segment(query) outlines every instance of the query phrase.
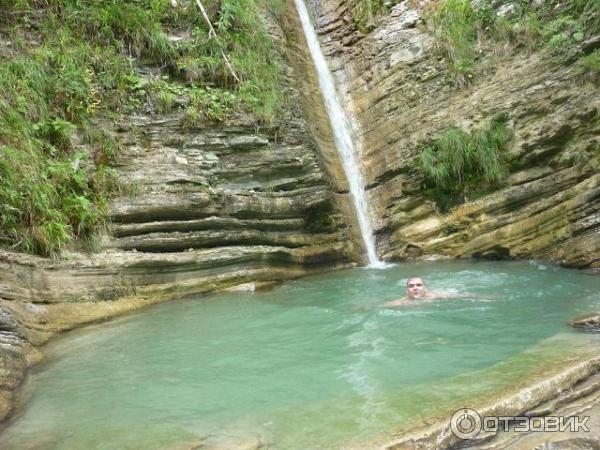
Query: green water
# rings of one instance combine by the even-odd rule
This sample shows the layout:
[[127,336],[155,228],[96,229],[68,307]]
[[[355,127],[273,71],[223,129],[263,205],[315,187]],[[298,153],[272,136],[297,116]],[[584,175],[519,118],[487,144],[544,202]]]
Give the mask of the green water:
[[[600,278],[537,263],[436,263],[397,266],[381,270],[354,269],[300,279],[264,293],[226,293],[159,305],[111,322],[70,333],[48,346],[49,361],[31,375],[23,390],[25,408],[0,436],[0,449],[121,449],[184,448],[207,438],[206,443],[228,449],[234,442],[259,440],[276,449],[337,448],[370,440],[463,406],[510,386],[586,346],[583,335],[564,325],[568,318],[600,307]],[[431,290],[440,289],[474,293],[476,298],[448,300],[395,310],[374,308],[358,311],[355,307],[374,306],[402,296],[407,275],[423,274]]]

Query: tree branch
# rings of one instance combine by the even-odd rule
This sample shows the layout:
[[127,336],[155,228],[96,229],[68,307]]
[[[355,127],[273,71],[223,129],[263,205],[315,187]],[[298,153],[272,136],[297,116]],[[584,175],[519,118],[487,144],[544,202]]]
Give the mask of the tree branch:
[[[196,0],[196,3],[200,10],[209,28],[209,36],[208,34],[209,39],[217,37],[216,32],[200,0]],[[226,65],[234,79],[238,82],[242,82],[235,72],[233,67],[225,53],[222,47],[220,51]]]

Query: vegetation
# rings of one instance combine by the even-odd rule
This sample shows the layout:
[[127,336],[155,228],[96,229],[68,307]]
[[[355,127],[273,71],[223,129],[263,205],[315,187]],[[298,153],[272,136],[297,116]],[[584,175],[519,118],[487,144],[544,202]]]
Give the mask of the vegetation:
[[446,211],[451,207],[464,201],[467,196],[472,196],[490,189],[497,188],[505,179],[508,174],[508,163],[505,149],[511,137],[511,133],[506,124],[506,117],[502,116],[492,119],[486,127],[468,133],[459,128],[451,128],[434,140],[431,144],[424,148],[417,160],[417,170],[424,176],[426,194],[436,202],[442,211]]
[[498,3],[491,0],[482,0],[475,6],[470,0],[443,0],[433,4],[425,18],[436,39],[439,48],[449,64],[449,71],[457,86],[466,86],[474,77],[477,60],[483,57],[486,49],[502,53],[517,47],[535,48],[544,44],[554,53],[564,53],[585,39],[600,32],[600,3],[596,0],[570,0],[562,1],[554,0],[543,2],[538,6],[533,6],[533,0],[520,0],[510,4],[512,9],[504,16],[498,16],[497,11]]
[[478,32],[481,26],[476,13],[469,0],[447,0],[439,5],[428,14],[428,20],[431,24],[439,47],[449,64],[449,70],[454,76],[458,85],[465,86],[473,75],[474,61],[476,57],[475,44]]
[[600,84],[600,50],[595,50],[595,51],[581,58],[576,62],[575,69],[575,73],[580,76],[585,80],[598,84]]
[[388,12],[388,6],[385,5],[383,0],[356,0],[351,8],[352,15],[356,26],[361,31],[366,33],[375,27],[375,21],[377,17]]
[[[207,0],[203,2],[218,35],[209,39],[208,27],[194,2],[180,2],[174,8],[169,0],[134,0],[127,2],[115,0],[0,0],[0,33],[4,43],[0,51],[0,244],[19,250],[55,256],[73,239],[91,240],[106,219],[106,204],[111,193],[118,187],[112,166],[120,148],[109,127],[99,125],[149,106],[159,113],[167,113],[179,107],[185,112],[185,124],[195,124],[202,119],[221,121],[235,109],[250,111],[261,121],[270,121],[276,116],[282,102],[277,55],[259,17],[259,10],[269,8],[276,12],[282,8],[280,0]],[[163,75],[157,79],[146,78],[134,70],[138,66],[155,66]],[[229,55],[239,81],[233,78],[222,57],[223,51]],[[173,40],[168,34],[187,37]]]

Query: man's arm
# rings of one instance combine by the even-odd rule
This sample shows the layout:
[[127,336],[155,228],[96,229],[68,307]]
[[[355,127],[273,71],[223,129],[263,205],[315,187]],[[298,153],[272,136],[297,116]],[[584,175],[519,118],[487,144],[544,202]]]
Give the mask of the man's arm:
[[387,302],[383,304],[375,306],[378,308],[392,308],[400,306],[408,305],[413,303],[413,301],[412,301],[406,297],[403,297],[403,298]]

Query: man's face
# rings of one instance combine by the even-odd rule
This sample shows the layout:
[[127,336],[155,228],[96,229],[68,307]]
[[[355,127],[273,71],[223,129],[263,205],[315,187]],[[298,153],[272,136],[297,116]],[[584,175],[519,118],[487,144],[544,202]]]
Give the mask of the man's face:
[[425,290],[425,285],[423,279],[418,277],[409,278],[407,282],[407,294],[409,298],[420,298],[424,296],[426,291]]

